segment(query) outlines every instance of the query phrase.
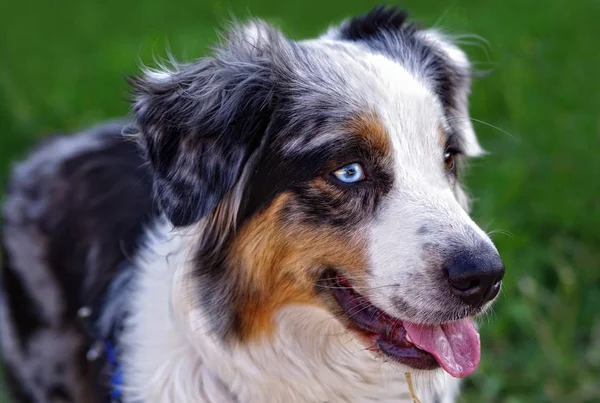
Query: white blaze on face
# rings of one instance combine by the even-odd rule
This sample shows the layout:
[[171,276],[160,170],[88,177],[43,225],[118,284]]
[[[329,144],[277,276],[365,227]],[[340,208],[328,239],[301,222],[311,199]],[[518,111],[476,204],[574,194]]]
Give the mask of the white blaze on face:
[[[446,303],[447,283],[439,280],[442,276],[441,251],[455,245],[449,245],[450,240],[466,247],[474,247],[482,241],[492,243],[483,231],[474,223],[458,200],[454,185],[444,170],[444,146],[440,140],[440,129],[445,123],[444,113],[437,97],[424,85],[399,64],[381,56],[370,55],[364,59],[376,73],[371,75],[371,82],[362,82],[370,89],[365,88],[363,97],[381,120],[390,138],[394,168],[394,182],[392,190],[385,196],[370,230],[369,252],[371,273],[367,295],[377,306],[400,318],[426,322],[447,314],[453,307]],[[412,309],[403,309],[398,303],[399,295]]]

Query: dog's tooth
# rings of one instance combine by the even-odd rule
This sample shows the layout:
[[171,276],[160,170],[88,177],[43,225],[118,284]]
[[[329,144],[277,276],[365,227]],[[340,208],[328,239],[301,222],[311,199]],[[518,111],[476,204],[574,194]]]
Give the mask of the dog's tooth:
[[414,344],[411,339],[408,333],[406,335],[406,340],[409,342]]

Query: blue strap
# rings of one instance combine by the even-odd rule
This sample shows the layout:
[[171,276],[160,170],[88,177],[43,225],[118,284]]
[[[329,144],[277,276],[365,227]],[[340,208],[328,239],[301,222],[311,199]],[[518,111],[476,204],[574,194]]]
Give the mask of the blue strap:
[[118,356],[113,345],[109,342],[104,342],[107,360],[109,367],[110,373],[111,389],[111,401],[114,403],[120,403],[122,394],[121,389],[123,385],[123,375],[121,366],[118,359]]
[[109,371],[111,387],[111,403],[121,403],[123,394],[124,378],[123,369],[120,360],[120,356],[119,341],[126,317],[128,316],[128,300],[131,293],[131,286],[134,273],[133,266],[127,262],[119,266],[118,273],[109,285],[102,305],[99,310],[98,315],[95,321],[95,327],[98,337],[104,346],[104,352]]

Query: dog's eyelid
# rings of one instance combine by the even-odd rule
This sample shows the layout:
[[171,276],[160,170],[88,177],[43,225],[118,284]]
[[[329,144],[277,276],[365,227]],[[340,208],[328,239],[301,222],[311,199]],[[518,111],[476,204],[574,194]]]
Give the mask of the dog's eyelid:
[[444,155],[448,153],[452,154],[455,156],[463,156],[464,154],[462,150],[460,148],[452,146],[448,146],[444,151]]
[[444,150],[444,154],[449,153],[451,153],[458,156],[459,155],[464,155],[463,149],[462,148],[456,136],[457,135],[450,135],[447,140],[445,146]]

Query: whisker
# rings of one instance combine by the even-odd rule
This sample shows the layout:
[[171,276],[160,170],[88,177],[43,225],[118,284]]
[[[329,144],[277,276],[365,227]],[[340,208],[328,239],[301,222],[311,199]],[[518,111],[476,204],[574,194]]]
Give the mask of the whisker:
[[472,46],[476,47],[484,52],[485,56],[489,61],[491,59],[490,54],[490,50],[491,46],[489,41],[483,37],[479,35],[475,34],[463,34],[459,35],[452,36],[453,42],[459,45],[463,45]]
[[448,9],[445,9],[440,16],[435,22],[432,26],[434,28],[439,28],[447,16],[448,12]]
[[471,120],[475,122],[480,123],[497,130],[506,135],[510,137],[514,140],[516,141],[520,141],[520,139],[516,137],[516,136],[505,130],[499,127],[484,121],[478,119],[472,118],[468,118]]
[[341,286],[329,285],[317,284],[317,288],[318,287],[322,289],[338,289],[368,291],[390,287],[398,287],[398,285],[396,284],[383,285],[370,287],[352,286]]
[[516,238],[515,237],[513,233],[507,230],[500,229],[497,229],[487,232],[487,235],[491,237],[491,235],[499,233],[498,234],[506,235],[512,239]]
[[[499,127],[487,122],[475,118],[469,117],[468,119],[474,122],[479,123],[480,123],[496,130],[506,135],[512,139],[518,142],[522,141],[518,138],[518,137],[507,131]],[[456,116],[453,116],[446,118],[450,121],[454,120],[465,119],[466,118]]]

